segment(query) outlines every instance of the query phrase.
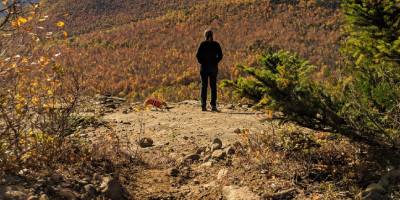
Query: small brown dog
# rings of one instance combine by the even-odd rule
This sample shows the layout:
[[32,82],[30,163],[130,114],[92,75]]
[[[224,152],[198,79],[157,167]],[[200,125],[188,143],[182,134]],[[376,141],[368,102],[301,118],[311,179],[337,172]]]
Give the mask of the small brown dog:
[[169,109],[166,103],[160,100],[153,98],[150,98],[146,99],[144,103],[144,107],[150,106],[150,105],[156,108],[161,109]]

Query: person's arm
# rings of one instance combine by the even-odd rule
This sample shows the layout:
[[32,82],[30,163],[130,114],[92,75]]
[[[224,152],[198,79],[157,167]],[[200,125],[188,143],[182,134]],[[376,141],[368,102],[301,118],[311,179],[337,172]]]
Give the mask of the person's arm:
[[204,58],[204,47],[203,43],[199,46],[196,56],[197,59],[199,64],[203,64]]
[[223,59],[223,55],[221,47],[219,43],[217,43],[217,59],[218,63]]

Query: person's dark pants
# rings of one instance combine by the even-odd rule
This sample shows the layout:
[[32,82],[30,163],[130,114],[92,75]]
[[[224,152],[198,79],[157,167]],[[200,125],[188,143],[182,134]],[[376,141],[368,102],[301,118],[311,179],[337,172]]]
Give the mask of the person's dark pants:
[[201,90],[201,103],[203,108],[205,108],[207,104],[207,91],[209,83],[210,83],[211,93],[211,103],[210,103],[212,107],[216,107],[217,105],[217,77],[218,73],[216,72],[202,72],[200,73],[201,77],[201,83],[202,81]]

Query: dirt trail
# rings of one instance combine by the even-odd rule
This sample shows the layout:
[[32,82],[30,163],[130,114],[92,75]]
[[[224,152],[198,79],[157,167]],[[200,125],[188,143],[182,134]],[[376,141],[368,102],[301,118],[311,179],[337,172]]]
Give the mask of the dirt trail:
[[[180,103],[170,104],[173,108],[169,110],[158,110],[152,109],[136,112],[132,107],[124,106],[111,113],[105,115],[103,119],[109,123],[118,135],[124,135],[131,143],[131,149],[138,148],[141,158],[148,164],[135,174],[136,182],[128,188],[136,199],[222,199],[222,187],[226,181],[222,177],[227,174],[223,172],[232,162],[231,157],[226,156],[222,159],[213,159],[211,155],[213,152],[210,148],[214,139],[218,138],[223,142],[222,149],[224,151],[236,142],[243,142],[243,137],[236,131],[247,129],[254,132],[266,130],[267,126],[260,122],[262,114],[246,107],[220,106],[221,112],[202,112],[197,101],[185,101]],[[150,138],[154,141],[153,147],[143,148],[137,147],[136,141],[143,137]],[[185,158],[195,154],[200,156],[191,160],[188,165]],[[177,176],[170,171],[177,170]],[[105,132],[106,128],[95,131]]]
[[145,133],[141,136],[152,138],[155,142],[155,146],[159,146],[168,143],[172,147],[182,148],[181,144],[186,144],[191,141],[199,146],[208,145],[214,138],[218,137],[226,144],[230,144],[238,140],[238,134],[234,133],[234,129],[248,129],[254,131],[260,131],[266,127],[260,121],[261,113],[246,109],[230,109],[222,108],[220,112],[202,112],[199,107],[197,101],[186,101],[181,103],[173,104],[173,108],[169,110],[149,110],[138,112],[132,112],[124,114],[122,109],[118,112],[106,115],[104,119],[109,122],[122,122],[123,125],[117,127],[118,132],[130,131],[132,137],[137,137],[140,129],[140,121],[142,120],[145,126]]
[[[347,139],[334,134],[314,131],[290,124],[280,125],[278,120],[264,121],[266,115],[246,106],[220,105],[221,112],[202,112],[198,101],[186,101],[168,105],[174,108],[169,110],[141,109],[143,103],[128,103],[123,99],[115,97],[102,97],[82,108],[79,129],[71,137],[74,141],[85,140],[90,148],[90,156],[67,165],[57,166],[50,171],[21,170],[18,175],[12,175],[0,181],[0,191],[2,182],[15,187],[4,187],[9,194],[23,196],[30,193],[52,199],[103,199],[174,200],[198,199],[223,200],[295,199],[352,199],[358,194],[369,184],[379,181],[376,177],[388,169],[379,163],[372,162],[360,148]],[[81,155],[77,149],[72,149],[76,154],[71,151],[74,155]],[[26,179],[19,179],[21,173]],[[26,186],[28,179],[33,180]],[[26,198],[7,198],[11,199],[28,199]]]

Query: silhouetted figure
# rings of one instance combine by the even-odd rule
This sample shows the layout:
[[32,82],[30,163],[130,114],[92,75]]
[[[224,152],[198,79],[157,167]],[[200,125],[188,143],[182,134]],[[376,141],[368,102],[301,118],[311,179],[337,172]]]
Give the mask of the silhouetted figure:
[[201,102],[203,111],[207,111],[206,105],[207,103],[207,94],[208,84],[210,81],[211,95],[211,101],[212,111],[217,111],[217,83],[218,67],[218,63],[223,59],[223,55],[220,44],[213,40],[213,32],[210,30],[205,31],[205,36],[206,40],[201,43],[196,55],[197,59],[201,66],[200,72],[202,84],[201,89]]

